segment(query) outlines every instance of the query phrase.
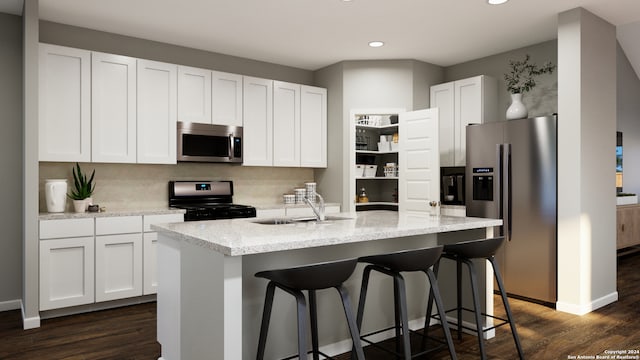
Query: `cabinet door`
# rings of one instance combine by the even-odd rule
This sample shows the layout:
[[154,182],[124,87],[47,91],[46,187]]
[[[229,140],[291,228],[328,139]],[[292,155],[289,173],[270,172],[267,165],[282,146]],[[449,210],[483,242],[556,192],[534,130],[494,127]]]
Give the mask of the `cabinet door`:
[[617,235],[616,248],[620,249],[639,244],[638,236],[640,235],[640,206],[632,205],[634,206],[618,206],[616,211],[617,229]]
[[92,52],[92,98],[91,102],[92,124],[92,162],[136,163],[136,59],[130,57]]
[[145,60],[137,60],[137,162],[152,164],[176,164],[177,83],[177,65]]
[[278,81],[274,81],[273,86],[273,165],[277,166],[300,167],[300,85]]
[[211,71],[207,69],[203,69],[183,66],[179,66],[178,69],[178,121],[186,122],[207,123],[211,123]]
[[403,113],[399,115],[399,126],[402,135],[399,140],[400,149],[398,162],[399,166],[399,182],[398,186],[399,210],[414,213],[428,213],[430,210],[429,201],[440,201],[440,185],[439,176],[440,172],[438,136],[438,108]]
[[95,285],[96,301],[106,301],[142,295],[142,233],[128,234],[101,236],[96,236],[95,263]]
[[154,232],[143,233],[143,295],[155,294],[157,291],[158,280],[157,273],[157,248],[158,234]]
[[40,43],[39,51],[39,161],[91,162],[91,152],[90,83],[90,51]]
[[39,277],[40,311],[58,308],[94,303],[94,239],[92,235],[88,237],[68,238],[45,240],[40,240],[39,245],[40,260]]
[[455,145],[454,162],[454,166],[465,166],[466,162],[466,126],[472,123],[479,124],[483,122],[482,89],[482,76],[456,81],[454,84],[455,100],[454,123]]
[[439,140],[440,162],[440,166],[454,166],[455,162],[454,157],[456,146],[454,140],[456,136],[454,132],[455,128],[454,123],[454,82],[446,83],[432,86],[430,90],[430,108],[438,108],[439,116]]
[[234,126],[243,126],[243,79],[242,75],[213,71],[211,74],[212,87],[211,94],[212,98],[211,102],[212,106],[212,123],[216,124]]
[[313,167],[318,168],[327,167],[327,90],[323,88],[302,85],[301,88],[301,109],[300,132],[300,165],[303,167]]
[[273,115],[272,111],[273,101],[273,80],[248,77],[243,77],[243,112],[244,116],[243,131],[243,165],[248,166],[273,166]]

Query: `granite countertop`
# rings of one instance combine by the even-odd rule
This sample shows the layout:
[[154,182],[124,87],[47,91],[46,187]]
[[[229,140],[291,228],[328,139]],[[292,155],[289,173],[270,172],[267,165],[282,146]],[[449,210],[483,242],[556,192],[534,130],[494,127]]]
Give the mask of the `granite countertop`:
[[152,209],[132,209],[112,210],[108,210],[104,212],[89,212],[77,213],[73,212],[55,213],[39,213],[39,220],[49,220],[72,219],[86,218],[107,217],[135,216],[150,215],[177,214],[185,214],[185,209],[165,208],[160,209],[158,208],[154,208]]
[[213,250],[228,256],[236,256],[305,248],[367,241],[453,231],[475,229],[502,225],[502,220],[466,217],[414,215],[392,211],[367,211],[354,214],[331,214],[331,217],[341,216],[350,218],[322,223],[310,222],[301,222],[282,225],[268,225],[257,223],[261,218],[203,221],[167,224],[152,225],[152,229],[175,239]]

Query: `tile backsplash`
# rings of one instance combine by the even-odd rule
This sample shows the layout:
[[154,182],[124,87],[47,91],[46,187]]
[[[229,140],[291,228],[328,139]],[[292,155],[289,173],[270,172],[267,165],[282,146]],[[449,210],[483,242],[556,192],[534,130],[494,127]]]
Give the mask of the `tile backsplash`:
[[[108,210],[144,209],[167,208],[168,196],[168,180],[232,180],[234,185],[234,203],[258,206],[281,204],[283,193],[293,193],[293,188],[303,186],[305,182],[314,181],[314,170],[306,168],[246,167],[237,165],[208,163],[180,163],[174,165],[80,163],[83,172],[89,174],[95,169],[95,180],[96,186],[93,196],[93,202]],[[40,212],[46,212],[46,204],[44,198],[44,179],[68,179],[69,188],[73,187],[72,169],[76,163],[68,163],[40,162],[39,167],[39,178]],[[67,211],[72,211],[71,201],[67,200]]]

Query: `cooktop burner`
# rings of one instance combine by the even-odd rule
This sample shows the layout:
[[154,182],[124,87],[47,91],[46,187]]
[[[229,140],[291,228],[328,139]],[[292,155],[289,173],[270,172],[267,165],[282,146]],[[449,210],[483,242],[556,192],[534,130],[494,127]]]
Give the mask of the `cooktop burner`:
[[241,218],[256,217],[256,209],[252,206],[236,204],[232,204],[233,189],[233,185],[231,181],[169,181],[169,207],[185,209],[185,221],[209,220]]

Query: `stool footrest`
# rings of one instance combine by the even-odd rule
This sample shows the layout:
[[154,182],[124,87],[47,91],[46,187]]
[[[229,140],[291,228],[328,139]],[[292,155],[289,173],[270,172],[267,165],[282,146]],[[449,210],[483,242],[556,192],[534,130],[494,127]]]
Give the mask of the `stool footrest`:
[[[509,324],[508,320],[501,317],[496,316],[488,314],[481,312],[480,316],[483,316],[497,320],[501,321],[501,322],[490,327],[482,329],[482,332],[486,332],[497,328],[504,325]],[[460,325],[461,328],[477,332],[477,329],[471,328],[464,325]],[[430,317],[437,320],[441,321],[439,314],[435,314]],[[473,309],[464,308],[463,306],[462,310],[470,313],[474,313]],[[452,312],[457,311],[457,308],[453,308],[445,311],[446,314]],[[447,320],[448,323],[452,325],[458,325],[455,321]]]
[[[326,359],[332,360],[336,360],[335,358],[325,354],[324,352],[318,351],[317,353],[322,356]],[[283,358],[279,360],[287,360],[296,359],[299,357],[298,354]],[[311,350],[307,352],[307,355],[312,354],[313,354],[313,351]]]
[[[365,338],[393,329],[397,328],[393,326],[385,328],[365,334],[360,334],[360,340],[376,348],[396,356],[401,356],[404,355],[395,351],[384,347],[378,342],[374,342]],[[440,344],[440,345],[430,349],[416,353],[411,354],[411,358],[415,358],[421,356],[440,350],[446,347],[446,342],[440,339],[430,336],[426,336],[427,339],[430,339]],[[414,330],[409,329],[409,333],[418,335],[421,337],[425,337],[424,334],[418,332]],[[287,358],[282,360],[288,360]]]

